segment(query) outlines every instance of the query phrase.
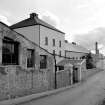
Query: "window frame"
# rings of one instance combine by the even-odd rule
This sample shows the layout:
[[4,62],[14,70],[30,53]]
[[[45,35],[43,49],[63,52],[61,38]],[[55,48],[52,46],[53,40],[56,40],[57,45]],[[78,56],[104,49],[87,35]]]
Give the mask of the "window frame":
[[58,66],[59,70],[60,71],[64,71],[64,66]]
[[[40,69],[47,69],[47,64],[48,66],[47,61],[47,55],[40,55]],[[44,58],[45,62],[44,63],[41,59],[43,58],[41,57],[46,57]]]
[[48,37],[45,37],[45,45],[48,45]]
[[59,52],[59,56],[61,57],[61,49]]
[[53,46],[55,46],[55,39],[51,39],[53,40]]
[[55,50],[53,50],[53,55],[55,55]]
[[61,47],[61,39],[59,42],[59,47]]
[[[34,67],[35,59],[34,60],[35,57],[35,53],[34,55],[35,50],[33,49],[27,49],[27,68],[31,68]],[[32,57],[28,58],[28,54],[29,50],[31,53],[30,57],[31,56]],[[30,64],[30,62],[31,62],[31,63]]]
[[[19,42],[17,42],[12,39],[5,37],[4,37],[2,41],[3,46],[2,47],[2,64],[5,65],[18,65],[19,63]],[[7,50],[7,51],[6,52],[6,50]]]

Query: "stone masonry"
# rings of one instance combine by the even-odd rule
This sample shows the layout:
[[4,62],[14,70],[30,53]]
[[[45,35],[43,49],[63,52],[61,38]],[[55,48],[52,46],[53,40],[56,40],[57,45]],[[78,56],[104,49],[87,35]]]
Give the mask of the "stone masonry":
[[[13,98],[15,97],[27,95],[32,93],[36,93],[49,90],[54,89],[54,72],[55,68],[54,60],[53,56],[48,52],[42,48],[41,48],[34,43],[31,42],[23,36],[19,34],[14,31],[10,30],[5,24],[1,23],[0,24],[0,30],[1,28],[0,35],[0,99],[3,100],[1,99]],[[8,37],[14,40],[19,42],[19,65],[2,65],[2,40],[4,37]],[[27,49],[34,49],[35,51],[34,57],[35,61],[35,63],[34,67],[30,68],[27,68]],[[43,55],[47,55],[47,68],[45,69],[40,69],[40,57],[41,53]]]

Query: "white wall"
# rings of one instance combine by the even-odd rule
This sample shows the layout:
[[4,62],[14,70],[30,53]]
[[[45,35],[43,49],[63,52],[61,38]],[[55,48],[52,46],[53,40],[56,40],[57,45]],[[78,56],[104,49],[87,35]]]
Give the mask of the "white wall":
[[[52,53],[54,49],[55,51],[56,49],[56,54],[59,54],[60,49],[62,53],[62,57],[63,56],[65,55],[64,50],[64,36],[65,38],[64,34],[51,29],[47,28],[43,26],[40,26],[40,46],[46,49],[50,52]],[[48,37],[48,45],[45,45],[45,37]],[[55,39],[55,46],[53,46],[53,42],[52,39]],[[61,47],[59,47],[59,42],[61,39]]]
[[30,40],[38,44],[39,46],[39,25],[35,25],[37,26],[31,26],[20,28],[14,29],[15,31],[23,35],[29,39]]
[[[74,50],[81,50],[81,47],[75,46],[71,44],[65,44],[65,34],[62,33],[48,28],[40,25],[40,26],[38,25],[34,25],[36,26],[31,26],[15,29],[15,31],[16,31],[21,34],[22,34],[32,41],[36,43],[42,47],[43,48],[47,50],[51,53],[53,53],[53,50],[55,50],[56,54],[59,55],[59,51],[61,51],[61,56],[65,56],[65,50],[71,51]],[[73,52],[70,52],[66,53],[67,57],[72,57],[70,58],[75,57],[76,59],[76,57],[80,58],[82,56],[86,54],[84,53],[77,53]],[[48,45],[45,45],[45,37],[48,37]],[[57,62],[61,61],[63,58],[59,57],[55,57],[57,58]],[[51,40],[55,39],[55,46],[53,46],[53,41]],[[61,47],[59,47],[59,41],[61,41]]]
[[[61,51],[61,56],[65,56],[65,48],[64,50],[65,46],[64,45],[65,41],[64,43],[65,38],[65,34],[61,33],[56,31],[43,26],[40,26],[40,46],[46,49],[51,53],[53,53],[53,50],[55,50],[55,52],[58,56],[59,55],[59,51]],[[48,45],[45,45],[45,37],[48,37]],[[61,58],[57,57],[57,62],[63,59],[64,58]],[[55,39],[55,46],[53,46],[53,41],[51,40]],[[59,41],[61,41],[61,47],[59,47]]]

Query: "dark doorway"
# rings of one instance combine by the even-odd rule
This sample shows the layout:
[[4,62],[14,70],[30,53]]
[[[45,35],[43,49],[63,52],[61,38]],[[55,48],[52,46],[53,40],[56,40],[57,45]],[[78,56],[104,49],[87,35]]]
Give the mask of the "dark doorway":
[[78,81],[78,68],[74,66],[73,67],[73,83],[77,83]]
[[32,49],[28,49],[27,52],[27,67],[34,67],[34,50]]
[[3,41],[2,54],[2,64],[7,65],[18,65],[19,64],[18,59],[19,55],[18,57],[19,53],[19,43],[9,38],[4,38]]

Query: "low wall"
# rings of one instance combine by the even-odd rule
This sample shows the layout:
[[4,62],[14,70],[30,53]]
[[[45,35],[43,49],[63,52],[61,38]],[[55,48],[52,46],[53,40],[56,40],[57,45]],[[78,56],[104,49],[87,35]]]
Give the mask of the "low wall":
[[70,70],[61,70],[63,71],[58,71],[57,74],[57,88],[60,88],[68,86],[72,84],[72,76],[71,78],[72,75]]
[[95,69],[91,69],[83,70],[81,72],[81,80],[85,80],[89,77],[102,70],[100,69],[93,68]]
[[50,70],[45,70],[41,71],[35,70],[28,70],[30,71],[20,68],[22,67],[16,66],[11,66],[9,67],[0,67],[0,100],[7,99],[11,97],[13,98],[14,97],[18,97],[30,94],[35,93],[41,92],[49,90],[54,89],[53,75]]
[[105,59],[99,59],[97,63],[96,61],[96,67],[100,69],[105,69]]

